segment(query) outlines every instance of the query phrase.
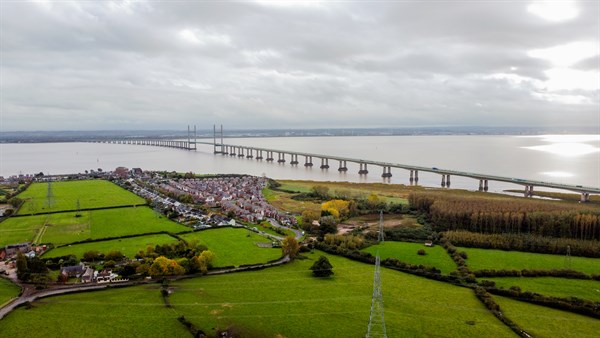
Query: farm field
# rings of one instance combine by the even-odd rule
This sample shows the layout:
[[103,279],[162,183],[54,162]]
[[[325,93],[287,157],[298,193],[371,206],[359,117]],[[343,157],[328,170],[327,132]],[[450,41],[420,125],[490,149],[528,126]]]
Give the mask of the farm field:
[[148,246],[153,246],[160,245],[177,241],[175,238],[164,234],[159,234],[157,235],[152,235],[118,239],[88,243],[76,244],[52,249],[43,255],[44,258],[49,258],[63,256],[71,254],[76,255],[79,259],[82,258],[84,253],[91,250],[95,250],[105,254],[113,250],[118,250],[126,256],[133,260],[135,254],[141,250],[145,251]]
[[513,286],[519,286],[522,291],[529,291],[545,295],[565,298],[572,296],[583,299],[600,302],[600,281],[547,277],[537,277],[533,278],[523,277],[491,277],[489,278],[481,278],[495,281],[497,286],[507,289]]
[[27,337],[75,337],[79,336],[100,337],[185,337],[190,336],[189,332],[182,324],[177,321],[178,314],[164,305],[158,284],[123,288],[114,288],[108,290],[74,294],[44,298],[34,302],[32,309],[18,308],[0,321],[0,331],[4,337],[22,337],[24,328],[30,327],[35,323],[35,329],[27,330]]
[[106,180],[90,180],[86,181],[61,181],[52,183],[53,205],[49,207],[47,199],[48,187],[48,183],[33,183],[22,193],[17,196],[26,202],[20,209],[18,213],[24,215],[42,213],[53,211],[77,210],[77,199],[81,209],[120,206],[126,206],[137,205],[146,203],[144,199]]
[[550,338],[555,337],[567,338],[572,337],[595,337],[600,330],[600,320],[585,316],[563,311],[518,301],[503,297],[497,296],[492,296],[505,315],[527,332],[535,337],[546,337]]
[[186,234],[179,236],[188,241],[197,240],[201,244],[206,245],[216,256],[213,262],[213,267],[236,266],[247,264],[253,264],[262,263],[280,258],[282,254],[281,248],[262,248],[256,245],[256,243],[271,243],[270,240],[246,229],[226,228],[212,229]]
[[75,217],[75,213],[66,213],[52,214],[49,224],[41,239],[41,243],[52,243],[56,245],[65,244],[83,240],[90,238],[97,239],[114,237],[163,231],[174,232],[189,231],[191,229],[172,221],[161,215],[157,214],[148,207],[144,206],[139,207],[97,210],[82,212],[80,217]]
[[[313,277],[309,268],[322,253],[317,251],[313,254],[304,254],[308,258],[265,270],[184,280],[173,283],[174,292],[170,297],[174,310],[184,316],[211,336],[216,332],[211,328],[237,328],[243,336],[260,337],[364,337],[367,331],[372,295],[374,267],[336,256],[327,255],[334,268],[334,277],[324,279]],[[475,297],[472,290],[429,280],[383,268],[381,274],[387,331],[388,337],[412,337],[433,336],[456,337],[484,337],[493,332],[493,337],[512,337],[516,336],[490,313],[483,306]],[[468,321],[475,321],[471,326]]]
[[[443,274],[448,274],[457,269],[457,266],[447,253],[444,248],[438,245],[431,247],[427,247],[420,243],[386,241],[382,244],[373,245],[362,250],[362,251],[370,253],[375,256],[378,250],[382,260],[390,257],[395,258],[403,262],[418,265],[427,265],[435,267],[441,270]],[[422,256],[418,255],[417,251],[421,249],[425,250],[426,255]]]
[[39,216],[16,217],[11,217],[6,219],[0,223],[0,247],[10,244],[22,243],[25,242],[32,241],[38,231],[44,224],[48,216],[46,215],[37,215]]
[[3,278],[0,278],[0,305],[2,305],[6,302],[10,300],[11,298],[19,296],[20,289],[21,288],[8,280]]
[[[522,252],[512,251],[506,251],[490,249],[466,248],[460,247],[458,251],[465,251],[468,255],[466,262],[471,270],[494,269],[498,270],[501,269],[517,270],[528,269],[543,269],[547,270],[556,269],[565,269],[565,256],[557,255]],[[571,269],[589,274],[600,274],[600,258],[595,258],[579,257],[571,256]]]

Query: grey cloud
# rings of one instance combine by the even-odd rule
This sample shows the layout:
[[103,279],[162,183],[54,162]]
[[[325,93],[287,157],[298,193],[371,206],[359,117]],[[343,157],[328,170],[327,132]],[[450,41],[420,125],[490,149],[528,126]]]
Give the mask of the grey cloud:
[[[552,125],[597,123],[598,91],[572,91],[554,94],[586,96],[591,103],[578,105],[551,102],[531,94],[541,91],[530,82],[547,79],[544,71],[552,66],[546,61],[527,56],[528,50],[550,47],[574,41],[598,39],[598,3],[581,3],[581,16],[561,24],[546,22],[526,12],[527,2],[376,2],[375,3],[337,2],[318,7],[280,8],[245,2],[133,2],[131,6],[118,9],[110,2],[52,3],[49,9],[35,3],[5,3],[2,15],[3,128],[7,130],[30,129],[79,129],[178,128],[189,123],[207,124],[222,123],[229,127],[340,127],[446,125]],[[517,85],[507,80],[492,80],[488,76],[497,73],[514,74],[530,80]],[[197,44],[186,41],[178,34],[187,28],[205,40]],[[596,57],[578,63],[577,68],[599,71]]]

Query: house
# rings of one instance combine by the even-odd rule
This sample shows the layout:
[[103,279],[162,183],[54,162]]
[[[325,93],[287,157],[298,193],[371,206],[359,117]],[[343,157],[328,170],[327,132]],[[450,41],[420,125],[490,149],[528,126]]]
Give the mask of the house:
[[85,270],[85,271],[81,276],[81,281],[84,283],[89,283],[93,282],[95,273],[95,270],[89,267],[88,266]]
[[60,271],[61,275],[64,275],[68,277],[74,277],[78,278],[82,276],[86,271],[86,266],[82,263],[78,264],[78,265],[62,267]]
[[21,253],[25,253],[31,251],[31,247],[29,242],[25,243],[21,243],[8,245],[5,247],[6,255],[9,256],[15,255],[19,250]]
[[138,176],[140,176],[144,173],[143,172],[141,168],[132,168],[131,171],[133,175]]

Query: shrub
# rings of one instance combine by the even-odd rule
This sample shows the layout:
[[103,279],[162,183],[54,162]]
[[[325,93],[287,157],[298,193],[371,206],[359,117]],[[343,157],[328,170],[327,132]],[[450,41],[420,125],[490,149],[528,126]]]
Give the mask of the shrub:
[[422,256],[426,255],[426,251],[423,249],[419,249],[417,252],[417,254]]

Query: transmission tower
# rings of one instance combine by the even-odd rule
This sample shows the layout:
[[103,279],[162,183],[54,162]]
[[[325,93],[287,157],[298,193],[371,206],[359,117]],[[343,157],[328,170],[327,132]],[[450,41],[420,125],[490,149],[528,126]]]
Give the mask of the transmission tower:
[[81,210],[80,203],[80,199],[77,199],[76,206],[76,213],[75,217],[81,217]]
[[567,247],[567,251],[566,253],[564,265],[566,269],[570,269],[571,267],[571,252],[569,244]]
[[384,242],[384,236],[383,217],[383,211],[380,211],[380,218],[378,230],[378,243],[383,244]]
[[370,317],[368,327],[367,338],[376,337],[383,337],[387,338],[386,328],[385,324],[384,315],[384,310],[380,274],[380,261],[379,252],[377,252],[375,269],[372,302],[370,313]]
[[47,196],[47,205],[48,209],[51,209],[54,204],[54,196],[52,188],[52,181],[50,180],[48,181]]

